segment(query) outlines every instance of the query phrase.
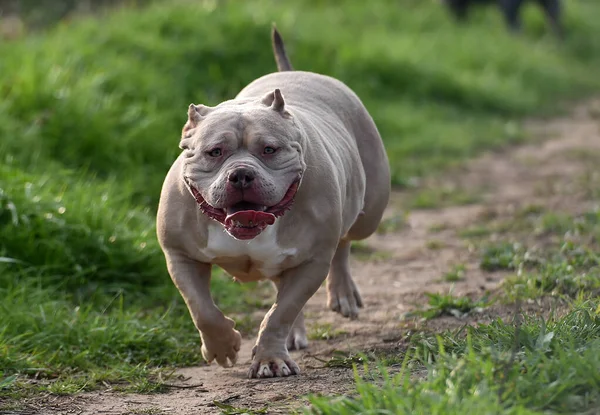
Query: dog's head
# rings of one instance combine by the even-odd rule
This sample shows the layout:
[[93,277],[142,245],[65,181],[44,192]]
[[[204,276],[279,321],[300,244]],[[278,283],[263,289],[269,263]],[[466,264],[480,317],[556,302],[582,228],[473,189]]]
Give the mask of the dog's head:
[[262,232],[267,226],[271,225],[291,207],[305,168],[300,142],[301,134],[292,116],[287,110],[280,89],[276,90],[255,101],[227,101],[213,108],[202,105],[189,105],[188,120],[183,128],[180,145],[184,153],[183,179],[203,213],[222,224],[230,235],[238,239],[252,239]]

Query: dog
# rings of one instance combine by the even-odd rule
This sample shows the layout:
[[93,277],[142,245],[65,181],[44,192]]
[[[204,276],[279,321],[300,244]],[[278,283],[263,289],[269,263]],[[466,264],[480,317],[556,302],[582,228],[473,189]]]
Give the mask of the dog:
[[[458,21],[463,21],[467,19],[469,8],[473,6],[488,4],[497,4],[503,12],[506,23],[510,31],[515,32],[519,32],[521,28],[520,13],[521,7],[525,0],[443,0]],[[550,23],[552,30],[557,36],[562,37],[563,31],[561,20],[561,5],[560,0],[535,0],[545,13]]]
[[190,104],[179,146],[183,150],[167,173],[161,193],[157,215],[157,234],[172,281],[180,291],[202,340],[201,352],[206,361],[229,367],[236,363],[241,337],[230,318],[225,317],[213,302],[209,286],[212,265],[218,265],[240,282],[271,280],[277,289],[276,301],[262,321],[248,373],[249,378],[268,378],[300,374],[299,366],[290,358],[289,350],[306,348],[308,344],[302,308],[326,279],[329,308],[349,318],[357,318],[362,299],[349,271],[350,241],[364,239],[376,231],[388,202],[391,188],[388,158],[380,135],[373,120],[357,95],[341,81],[320,74],[294,70],[287,56],[282,38],[273,25],[271,39],[278,71],[261,77],[247,85],[237,96],[214,107]]

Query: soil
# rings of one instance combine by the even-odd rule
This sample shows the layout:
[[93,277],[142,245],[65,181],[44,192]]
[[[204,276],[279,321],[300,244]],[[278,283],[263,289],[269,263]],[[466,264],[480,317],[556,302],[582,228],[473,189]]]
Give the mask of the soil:
[[[330,339],[311,340],[307,350],[291,353],[303,372],[298,376],[265,380],[250,380],[246,378],[254,338],[245,338],[237,366],[229,369],[206,365],[181,369],[166,393],[146,395],[117,393],[109,389],[66,398],[52,396],[31,403],[36,413],[85,415],[150,413],[187,415],[221,413],[214,401],[238,407],[257,409],[268,407],[268,413],[289,413],[290,408],[301,408],[309,402],[303,397],[310,393],[330,395],[348,393],[354,389],[352,369],[323,367],[325,362],[337,351],[401,351],[408,331],[415,328],[439,330],[510,315],[513,306],[499,306],[465,317],[442,317],[427,321],[406,319],[407,313],[425,306],[429,292],[447,293],[451,290],[456,295],[467,295],[476,298],[496,289],[507,274],[503,272],[485,272],[479,268],[479,248],[458,235],[467,227],[500,218],[510,219],[518,210],[531,206],[541,206],[558,211],[575,213],[590,207],[589,186],[590,177],[598,183],[600,152],[600,100],[593,100],[576,107],[569,115],[562,118],[528,122],[526,127],[533,139],[523,146],[487,153],[442,178],[428,179],[423,186],[459,189],[477,196],[478,203],[424,210],[404,211],[411,192],[395,192],[386,213],[387,223],[397,223],[396,229],[369,237],[352,259],[352,272],[365,304],[358,320],[349,320],[327,309],[325,288],[321,288],[305,307],[308,333],[326,332]],[[464,279],[453,283],[444,281],[442,276],[458,264],[465,265]]]

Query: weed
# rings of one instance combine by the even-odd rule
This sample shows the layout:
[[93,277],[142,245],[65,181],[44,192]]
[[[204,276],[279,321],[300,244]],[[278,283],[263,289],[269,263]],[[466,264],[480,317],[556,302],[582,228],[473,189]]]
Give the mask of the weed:
[[552,213],[547,213],[541,216],[539,225],[536,231],[539,233],[544,233],[563,234],[569,230],[572,225],[572,219],[567,215],[554,213],[550,212]]
[[498,244],[490,245],[484,250],[480,264],[481,269],[492,272],[502,270],[514,270],[518,267],[520,255],[522,252],[522,247],[516,243],[500,243]]
[[308,338],[312,340],[328,340],[336,338],[343,335],[347,334],[347,332],[341,329],[336,329],[330,324],[320,324],[318,323],[311,326],[308,334]]
[[466,270],[466,266],[463,264],[458,264],[453,266],[452,270],[443,275],[443,279],[448,282],[456,282],[461,280],[464,279],[465,274]]
[[537,236],[546,238],[553,235],[557,237],[546,241],[545,251],[537,252],[508,244],[501,244],[485,252],[482,263],[491,268],[498,267],[518,269],[517,275],[506,280],[503,285],[509,298],[514,299],[519,297],[536,298],[545,295],[592,298],[600,293],[600,257],[597,253],[598,235],[600,231],[599,215],[597,210],[574,216],[551,212],[545,213],[540,219],[530,224],[530,231]]
[[368,357],[364,354],[359,354],[349,353],[341,351],[336,351],[332,357],[325,363],[325,367],[334,368],[352,368],[356,364],[362,363],[367,361]]
[[523,296],[527,298],[537,298],[545,295],[560,296],[564,296],[576,298],[583,294],[586,298],[592,298],[600,295],[600,272],[596,269],[586,272],[577,273],[568,265],[563,264],[561,265],[552,265],[543,268],[534,273],[527,273],[517,277],[511,278],[505,281],[504,287],[508,294],[513,298],[516,296]]
[[429,319],[444,315],[448,315],[460,318],[474,311],[476,312],[489,305],[490,303],[487,297],[474,301],[468,297],[456,297],[450,294],[427,293],[428,301],[428,308],[425,310],[418,311],[408,314],[411,315],[418,315],[424,318]]
[[462,238],[467,238],[465,239],[474,238],[481,238],[489,235],[494,231],[487,226],[473,226],[468,228],[460,230],[457,234]]
[[445,247],[444,241],[433,239],[426,241],[426,247],[431,250],[439,250]]

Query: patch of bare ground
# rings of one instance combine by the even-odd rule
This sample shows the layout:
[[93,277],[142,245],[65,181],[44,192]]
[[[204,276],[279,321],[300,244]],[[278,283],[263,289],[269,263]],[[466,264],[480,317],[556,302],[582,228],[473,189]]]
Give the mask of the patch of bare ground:
[[[416,329],[441,330],[498,318],[510,318],[515,308],[511,306],[499,304],[462,318],[445,316],[428,321],[406,319],[406,313],[424,306],[427,300],[426,293],[435,292],[478,298],[488,291],[495,291],[507,272],[486,272],[479,267],[481,246],[460,236],[469,227],[514,218],[519,211],[535,206],[567,213],[577,213],[590,208],[600,172],[600,100],[593,100],[575,108],[570,115],[562,118],[529,122],[528,131],[537,139],[524,146],[485,154],[443,178],[427,180],[425,187],[445,186],[478,195],[476,204],[406,212],[402,209],[410,193],[395,192],[386,215],[386,232],[374,235],[364,243],[352,262],[353,275],[360,288],[365,305],[358,320],[350,321],[328,310],[324,286],[306,306],[307,326],[312,339],[308,350],[292,353],[302,370],[301,376],[269,380],[250,380],[246,378],[253,338],[245,338],[237,366],[231,369],[203,366],[181,369],[167,393],[147,395],[123,394],[107,390],[65,398],[50,397],[29,403],[38,407],[36,413],[118,414],[159,413],[184,415],[221,413],[214,400],[236,407],[258,409],[268,407],[268,413],[289,413],[290,408],[301,408],[308,402],[302,397],[310,393],[331,395],[349,393],[353,388],[353,373],[348,368],[325,368],[323,364],[335,351],[401,350],[407,331]],[[524,305],[524,312],[542,313],[556,307],[555,301],[546,299]],[[459,266],[462,277],[451,283],[442,277]],[[489,241],[496,237],[493,233],[485,238]]]

